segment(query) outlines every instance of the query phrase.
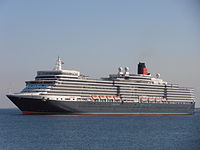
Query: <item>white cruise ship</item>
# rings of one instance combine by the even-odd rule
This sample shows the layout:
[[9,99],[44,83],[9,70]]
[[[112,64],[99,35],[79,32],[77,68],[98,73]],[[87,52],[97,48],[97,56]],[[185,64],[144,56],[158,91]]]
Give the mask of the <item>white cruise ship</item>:
[[94,79],[87,76],[83,75],[78,71],[72,70],[63,70],[62,67],[63,62],[58,58],[54,69],[49,71],[38,71],[34,81],[26,81],[26,87],[21,92],[7,95],[10,100],[25,114],[137,114],[193,114],[195,105],[193,93],[193,89],[179,86],[174,84],[171,84],[161,79],[158,73],[154,79],[151,75],[145,65],[145,63],[138,63],[138,74],[131,74],[128,67],[123,68],[119,67],[117,74],[111,74],[108,78]]

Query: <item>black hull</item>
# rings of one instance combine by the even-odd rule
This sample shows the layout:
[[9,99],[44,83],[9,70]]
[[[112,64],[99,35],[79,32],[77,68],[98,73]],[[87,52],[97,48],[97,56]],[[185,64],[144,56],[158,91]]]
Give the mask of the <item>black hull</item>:
[[182,104],[178,104],[158,103],[130,103],[108,102],[95,102],[73,101],[67,101],[47,100],[45,101],[40,99],[26,98],[18,97],[9,95],[8,97],[23,113],[24,114],[137,114],[171,114],[193,114],[194,112],[194,103]]

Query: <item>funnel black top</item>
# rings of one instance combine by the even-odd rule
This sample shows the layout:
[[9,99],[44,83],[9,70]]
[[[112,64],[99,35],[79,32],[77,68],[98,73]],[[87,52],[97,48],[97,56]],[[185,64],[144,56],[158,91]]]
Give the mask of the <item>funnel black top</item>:
[[138,74],[143,74],[143,68],[146,68],[145,63],[143,63],[139,62],[138,67]]

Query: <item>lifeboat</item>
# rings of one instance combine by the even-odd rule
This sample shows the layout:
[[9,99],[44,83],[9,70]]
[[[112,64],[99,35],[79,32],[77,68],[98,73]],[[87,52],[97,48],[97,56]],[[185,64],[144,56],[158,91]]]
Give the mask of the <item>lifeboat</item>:
[[148,97],[148,100],[151,101],[155,101],[157,99],[154,97]]
[[105,96],[99,96],[100,99],[107,99],[107,97]]
[[93,95],[90,97],[93,99],[99,99],[99,96]]
[[113,100],[115,98],[112,96],[106,96],[108,100]]
[[120,100],[120,96],[114,96],[114,98],[116,101]]
[[155,97],[155,100],[158,101],[162,101],[162,97]]
[[142,101],[147,101],[148,99],[148,97],[144,96],[142,97]]

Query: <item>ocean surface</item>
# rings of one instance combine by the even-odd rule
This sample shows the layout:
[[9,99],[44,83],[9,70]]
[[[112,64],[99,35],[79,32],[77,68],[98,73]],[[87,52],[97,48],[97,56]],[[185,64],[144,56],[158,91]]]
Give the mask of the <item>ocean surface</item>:
[[98,116],[92,115],[81,115],[59,116],[29,115],[22,115],[20,111],[16,109],[0,109],[0,150],[45,150],[49,149],[56,150],[200,150],[200,109],[196,109],[196,113],[193,115],[176,115],[172,116],[160,115],[99,115]]

